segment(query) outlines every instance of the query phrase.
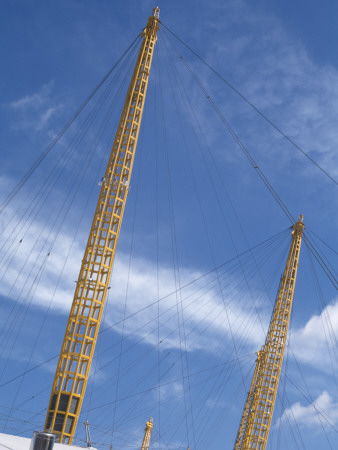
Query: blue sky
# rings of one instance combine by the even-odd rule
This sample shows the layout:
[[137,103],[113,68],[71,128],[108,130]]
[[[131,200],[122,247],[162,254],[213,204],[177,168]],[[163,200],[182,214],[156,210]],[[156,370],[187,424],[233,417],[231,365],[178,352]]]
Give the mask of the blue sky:
[[[337,186],[165,30],[161,27],[153,64],[145,113],[105,316],[76,439],[81,445],[85,435],[82,423],[88,417],[93,441],[98,449],[140,448],[145,421],[154,416],[152,448],[232,449],[257,351],[263,343],[289,243],[290,223],[229,134],[188,70],[192,70],[295,218],[303,212],[308,235],[332,265],[336,256]],[[89,226],[125,89],[129,59],[102,99],[97,95],[1,214],[1,315],[0,432],[30,436],[34,429],[42,428],[56,363]],[[338,61],[336,51],[338,6],[329,1],[319,6],[314,2],[176,1],[159,1],[160,19],[192,48],[334,178],[338,178],[337,150]],[[1,1],[1,8],[1,133],[1,202],[10,192],[145,25],[154,4],[150,2],[68,1]],[[331,283],[303,244],[288,348],[268,448],[336,448],[338,440],[337,344],[338,300]],[[100,102],[101,106],[88,128],[85,120]],[[25,377],[6,383],[31,368]],[[268,243],[246,251],[274,235]]]

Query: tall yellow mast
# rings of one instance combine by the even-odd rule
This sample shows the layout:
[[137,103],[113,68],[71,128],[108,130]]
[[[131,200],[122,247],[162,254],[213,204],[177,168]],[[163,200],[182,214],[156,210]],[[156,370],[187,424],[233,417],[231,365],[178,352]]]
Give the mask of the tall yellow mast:
[[149,448],[151,433],[153,426],[153,419],[152,416],[146,424],[145,433],[141,448],[141,450],[148,450]]
[[159,8],[155,8],[142,34],[143,39],[134,71],[130,83],[104,178],[81,267],[54,380],[45,423],[45,431],[49,430],[57,436],[57,441],[68,444],[72,443],[84,396],[110,279],[117,243],[125,206],[144,105],[154,48],[159,27]]
[[246,450],[253,449],[262,450],[266,448],[278,387],[286,341],[294,293],[302,235],[304,228],[302,215],[293,227],[291,244],[284,272],[281,281],[266,340],[262,348],[257,354],[256,366],[244,409],[234,449],[239,450]]

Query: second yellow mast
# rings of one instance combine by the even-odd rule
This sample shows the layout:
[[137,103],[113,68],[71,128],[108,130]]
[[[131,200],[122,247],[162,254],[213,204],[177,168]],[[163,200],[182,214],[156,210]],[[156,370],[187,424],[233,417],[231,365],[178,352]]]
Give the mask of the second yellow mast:
[[265,450],[267,443],[277,392],[283,359],[294,294],[301,242],[304,227],[302,214],[293,228],[291,244],[284,272],[282,277],[265,344],[258,353],[255,369],[240,424],[234,450]]

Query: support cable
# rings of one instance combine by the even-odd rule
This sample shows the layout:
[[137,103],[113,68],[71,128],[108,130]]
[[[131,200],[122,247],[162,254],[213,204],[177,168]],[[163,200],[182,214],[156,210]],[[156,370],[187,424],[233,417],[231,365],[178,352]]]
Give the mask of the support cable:
[[181,43],[185,47],[192,53],[206,66],[219,78],[231,89],[239,96],[256,112],[268,123],[281,135],[299,151],[313,164],[328,178],[335,184],[338,185],[338,182],[324,169],[307,153],[287,135],[270,119],[257,107],[251,102],[237,89],[229,82],[215,69],[204,59],[195,51],[187,44],[174,32],[167,27],[162,21],[160,21],[161,25]]
[[[121,397],[115,400],[107,402],[101,405],[98,405],[92,408],[92,410],[96,410],[108,406],[115,404],[113,403],[118,403],[127,399],[129,399],[158,389],[157,385],[151,387],[141,391]],[[225,365],[229,365],[233,363],[237,365],[237,360],[235,359],[206,369],[202,369],[196,372],[192,372],[190,375],[191,377],[200,373],[213,370],[218,367],[224,367]],[[164,383],[162,383],[162,386],[167,386],[182,380],[180,376],[179,378],[174,379]],[[240,357],[244,360],[248,358],[252,358],[253,354],[251,353]],[[187,377],[187,375],[184,376]]]
[[312,243],[306,233],[305,233],[303,237],[303,239],[308,248],[319,264],[325,273],[336,290],[338,290],[338,281],[337,279],[327,265]]
[[[79,189],[80,185],[94,155],[94,153],[97,148],[98,144],[96,144],[93,148],[86,165],[84,169],[82,169],[82,174],[79,181],[77,186],[73,186],[73,194],[68,205],[64,202],[60,211],[59,215],[56,216],[53,226],[44,242],[43,246],[40,251],[39,256],[40,256],[44,248],[47,244],[49,245],[48,254],[51,253],[57,238],[59,236],[62,226],[64,223],[71,206],[76,196]],[[104,123],[99,131],[99,137],[101,137],[105,128],[107,125],[112,111],[111,111],[106,118]],[[48,238],[52,235],[53,229],[57,226],[57,229],[52,240],[50,244],[48,244]],[[12,344],[11,350],[12,352],[15,343],[15,340]],[[46,223],[43,229],[39,236],[41,237],[46,225]],[[57,225],[58,218],[61,217],[60,223]],[[16,314],[15,321],[16,323],[19,317]],[[31,268],[31,273],[35,265],[34,263]],[[38,237],[35,244],[39,242],[39,237]],[[25,262],[19,274],[19,276],[25,264]],[[25,285],[28,280],[30,275],[28,275],[27,279]],[[14,305],[11,311],[14,312]],[[66,200],[70,197],[69,193]],[[27,263],[30,254],[26,260]],[[21,289],[20,296],[23,291]],[[27,310],[29,304],[26,308],[26,314]],[[12,323],[14,323],[14,319],[13,317]],[[15,282],[12,287],[17,283]],[[26,300],[22,303],[25,304]],[[72,179],[72,173],[70,177]],[[75,236],[73,240],[74,243]],[[31,252],[35,249],[33,248]],[[78,231],[79,225],[77,229]],[[36,262],[37,263],[38,256]],[[8,338],[9,340],[10,334]]]
[[[224,211],[223,210],[221,200],[212,177],[204,156],[194,126],[193,131],[195,135],[199,150],[204,162],[214,193],[216,199],[220,209],[233,246],[236,253],[238,256],[238,251]],[[175,72],[176,81],[180,89],[180,94],[183,100],[188,116],[189,116],[189,110],[187,106],[188,105],[192,113],[202,135],[210,155],[212,156],[211,152],[198,120],[188,96],[184,95],[185,91],[183,87],[182,82],[179,78],[177,72]],[[264,329],[260,316],[254,301],[252,291],[243,266],[241,268],[243,277],[250,294],[251,299],[258,317],[263,331]],[[238,222],[244,237],[246,238],[233,205],[229,197],[227,191],[226,193],[230,204],[233,210],[235,216]],[[197,182],[192,170],[191,162],[188,151],[186,151],[189,162],[193,180],[194,182],[196,193],[197,191]],[[199,198],[199,205],[203,216],[201,200]],[[174,64],[168,52],[168,57],[172,63],[173,68]],[[217,163],[216,165],[214,162],[215,170],[218,171]],[[179,57],[180,56],[176,47],[174,47]],[[260,271],[256,262],[256,267],[258,272]],[[264,283],[261,274],[260,275],[264,286]],[[239,258],[239,262],[241,266],[241,259]],[[250,246],[246,240],[248,247]],[[223,188],[225,189],[224,183]],[[185,146],[186,150],[187,146]]]
[[321,289],[319,281],[311,255],[311,254],[307,246],[307,248],[314,285],[314,291],[316,292],[322,312],[320,315],[324,332],[327,347],[332,371],[332,375],[334,380],[337,391],[338,393],[338,385],[336,373],[333,362],[331,352],[330,345],[331,343],[333,355],[338,368],[338,357],[337,353],[338,349],[338,344],[333,325],[331,321],[330,316],[327,310],[327,304],[325,304],[323,293]]
[[[125,294],[124,299],[123,311],[122,334],[120,341],[120,347],[118,359],[117,376],[115,392],[115,399],[117,399],[119,388],[120,381],[121,377],[121,366],[123,350],[123,347],[125,339],[125,321],[127,309],[127,305],[129,297],[129,289],[130,285],[129,283],[131,271],[132,258],[132,254],[134,246],[135,228],[136,212],[139,189],[136,189],[136,199],[135,197],[133,220],[131,232],[131,239],[129,252],[127,274],[127,285]],[[116,404],[115,402],[113,413],[111,440],[111,445],[113,444],[113,440],[115,428],[116,412]],[[139,140],[139,154],[142,147],[143,127],[141,130],[141,137]],[[137,185],[140,177],[140,166],[139,164],[137,175]]]
[[[60,207],[59,213],[53,215],[55,216],[52,228],[48,231],[48,237],[44,239],[44,243],[40,251],[40,255],[47,244],[50,236],[51,238],[54,227],[57,227],[54,236],[50,245],[49,252],[51,252],[58,236],[60,234],[61,228],[66,219],[67,215],[79,189],[80,185],[84,178],[85,174],[90,167],[90,163],[98,146],[98,143],[92,147],[92,151],[88,155],[88,160],[86,166],[81,169],[82,174],[78,175],[79,180],[77,186],[75,180],[72,187],[73,193],[71,198],[71,192],[68,194],[66,199]],[[22,273],[24,268],[29,260],[30,256],[36,247],[42,237],[48,223],[45,223],[42,230],[36,238],[34,245],[22,266],[17,277],[10,290],[7,297],[9,297],[13,287],[17,285],[17,282]],[[98,142],[103,133],[104,130],[108,123],[116,98],[115,98],[110,108],[110,110],[98,134]],[[97,114],[97,108],[96,106],[94,113],[90,113],[89,117],[91,122]],[[17,306],[13,305],[9,314],[9,316],[14,314],[16,307]],[[28,231],[39,211],[37,211],[26,232]],[[73,177],[73,172],[68,176],[70,181]],[[49,199],[45,196],[43,204]],[[12,323],[18,318],[16,317],[12,319]],[[30,274],[34,268],[34,265],[32,265]],[[28,274],[26,282],[30,276]],[[89,124],[85,127],[88,129]],[[56,224],[59,219],[60,223]],[[15,250],[15,252],[18,248],[18,245]],[[7,321],[10,320],[8,316]],[[54,186],[55,182],[51,185]],[[66,204],[67,200],[69,204]],[[21,289],[20,296],[22,293]],[[6,273],[6,270],[3,275]]]
[[[159,143],[158,128],[154,126],[155,144],[155,172],[154,176],[155,184],[155,207],[156,229],[156,287],[157,299],[160,299],[159,266],[159,221],[160,199],[158,186],[159,178],[158,173],[159,161],[159,157],[157,149],[159,148]],[[157,375],[159,388],[158,389],[158,438],[159,446],[161,446],[161,373],[160,340],[160,301],[157,304],[157,362],[158,360],[157,369]],[[155,53],[157,62],[157,75],[160,77],[158,45],[155,49]],[[155,117],[157,117],[157,95],[158,97],[157,89],[155,89],[155,98],[154,102],[155,106]]]
[[338,251],[336,250],[330,245],[326,242],[317,234],[311,229],[308,226],[307,229],[310,233],[314,235],[327,247],[336,255],[338,255]]
[[[216,270],[223,268],[240,257],[260,247],[285,234],[289,229],[285,229],[280,232],[267,239],[245,251],[236,256],[232,258],[212,269],[206,272],[180,287],[181,290],[188,287],[201,280],[205,277],[211,274]],[[115,322],[111,325],[104,327],[100,333],[102,334],[116,327],[124,321],[132,318],[138,314],[145,311],[149,308],[167,300],[171,296],[175,294],[175,291],[173,291],[150,303],[136,312],[130,314],[123,319]],[[18,375],[0,384],[0,388],[4,387],[16,380],[22,376],[35,370],[39,368],[57,358],[60,354],[55,354],[55,355]]]
[[138,35],[123,53],[117,61],[93,90],[73,116],[66,124],[52,141],[43,152],[17,184],[7,196],[1,204],[0,207],[0,215],[16,195],[45,158],[68,129],[79,115],[88,103],[93,97],[99,89],[105,82],[110,75],[120,63],[130,50],[137,41],[141,39],[141,35]]
[[[162,130],[164,138],[164,151],[166,167],[166,177],[168,201],[170,221],[170,233],[172,252],[173,268],[176,296],[177,318],[180,347],[180,357],[182,378],[183,382],[184,404],[185,413],[186,435],[188,445],[190,440],[189,434],[188,417],[187,410],[186,387],[184,382],[185,378],[184,373],[183,354],[181,334],[181,324],[178,295],[181,289],[177,288],[177,283],[180,287],[179,266],[175,233],[175,217],[173,205],[172,185],[171,180],[172,178],[170,168],[167,141],[167,130],[164,113],[163,90],[161,72],[159,64],[159,74],[160,96],[161,113],[162,123]],[[184,318],[183,320],[183,331],[184,329]]]
[[[204,86],[190,66],[182,57],[181,58],[183,63],[199,87],[214,110],[244,154],[275,200],[289,220],[293,225],[296,221],[291,212],[275,190],[256,162],[233,129],[223,115],[216,104],[211,98]],[[323,259],[310,242],[308,237],[304,235],[304,241],[311,247],[311,251],[335,288],[338,289],[338,282]]]
[[[131,367],[124,367],[126,375],[128,373],[128,369],[130,372]],[[137,380],[135,380],[135,388],[139,383],[141,380],[142,382],[142,376],[139,381]],[[149,376],[152,373],[154,373],[154,369],[150,368],[148,372],[149,372]],[[146,379],[148,379],[148,375],[144,375],[145,380]],[[133,411],[133,407],[132,406],[130,407],[131,411]],[[142,400],[140,399],[141,404],[143,402],[143,398]],[[125,349],[123,350],[127,351],[130,349]],[[132,391],[133,388],[129,389]],[[138,403],[135,403],[135,407],[136,405]],[[123,376],[122,372],[121,375],[122,376]],[[142,359],[142,355],[141,358],[139,359]],[[102,369],[104,368],[102,367],[101,367]],[[113,379],[112,382],[114,382]],[[127,418],[127,413],[126,416]],[[128,417],[130,418],[129,415]],[[176,361],[178,361],[177,359]]]
[[[109,81],[93,107],[83,121],[79,130],[62,152],[53,168],[46,176],[42,185],[31,200],[24,198],[18,210],[22,210],[24,206],[26,207],[15,227],[11,225],[14,215],[3,228],[2,233],[10,226],[11,226],[11,232],[0,249],[1,251],[10,238],[16,233],[14,239],[19,239],[19,235],[24,239],[25,235],[28,231],[39,213],[48,200],[49,196],[53,191],[64,171],[78,149],[82,140],[97,117],[99,109],[102,108],[112,89],[112,83],[117,80],[120,72],[115,72],[114,79]],[[126,73],[118,89],[118,93],[111,103],[110,111],[106,115],[106,122],[112,112],[113,106],[121,92],[121,86],[126,80],[127,73]],[[136,51],[138,46],[134,45],[134,49],[130,51],[133,60]],[[34,213],[34,209],[38,209],[25,230],[23,229]],[[119,67],[121,72],[128,60],[124,60]],[[21,222],[23,222],[20,229],[16,231]],[[71,174],[70,181],[75,177]],[[28,214],[24,222],[23,220],[26,214]],[[13,244],[12,243],[6,251],[7,252]],[[0,258],[3,259],[6,253]],[[41,197],[38,196],[42,193]]]
[[[19,239],[19,234],[22,241],[45,204],[48,200],[50,195],[53,191],[68,163],[80,145],[81,141],[98,115],[99,108],[102,108],[112,88],[112,80],[108,84],[92,109],[81,125],[80,131],[76,134],[60,156],[58,161],[53,167],[52,171],[48,173],[42,186],[36,193],[34,197],[29,203],[27,199],[24,199],[21,206],[25,205],[26,209],[18,223],[15,227],[11,227],[11,232],[6,241],[13,235],[27,212],[29,213],[21,227],[16,233],[15,239]],[[121,85],[126,82],[127,73],[126,72],[119,87],[118,92],[107,109],[105,124],[102,128],[106,126],[109,119],[112,113],[118,97],[121,93]],[[72,172],[66,182],[73,181],[73,186],[75,183],[75,178]],[[97,149],[98,143],[94,146],[91,146],[92,150],[92,154]],[[13,220],[13,216],[3,230],[3,233]],[[64,210],[64,205],[60,205],[60,210]],[[37,210],[31,219],[35,208]],[[102,137],[103,132],[97,133]],[[135,45],[133,51],[138,50]],[[7,252],[13,244],[12,243],[6,251]],[[115,78],[117,78],[118,73],[115,73]],[[126,60],[122,63],[126,66]],[[42,191],[42,197],[38,197]],[[26,230],[23,229],[27,223]],[[86,145],[89,146],[88,140]],[[33,208],[29,207],[34,204]],[[120,64],[120,68],[124,67]],[[31,217],[30,224],[28,222]],[[5,242],[1,249],[5,246]],[[90,153],[85,152],[86,155]]]
[[[290,383],[291,383],[303,397],[307,402],[309,402],[314,409],[321,425],[324,430],[324,434],[325,434],[327,439],[328,439],[322,419],[337,433],[338,433],[338,428],[335,427],[335,423],[328,418],[326,414],[320,409],[316,406],[314,401],[310,393],[307,385],[305,381],[304,377],[297,360],[295,359],[296,363],[306,390],[306,394],[289,375],[285,375]],[[330,444],[329,444],[331,449],[332,448]]]

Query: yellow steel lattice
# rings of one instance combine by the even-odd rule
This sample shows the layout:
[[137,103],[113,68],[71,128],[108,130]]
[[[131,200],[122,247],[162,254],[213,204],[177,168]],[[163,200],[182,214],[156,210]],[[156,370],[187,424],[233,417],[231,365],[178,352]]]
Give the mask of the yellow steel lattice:
[[249,450],[253,449],[262,450],[266,448],[277,392],[285,347],[293,299],[303,230],[304,228],[302,215],[293,227],[291,244],[284,272],[281,281],[266,340],[264,345],[257,355],[256,365],[237,436],[234,450]]
[[148,450],[149,448],[151,433],[153,426],[153,421],[152,416],[149,421],[146,424],[145,433],[141,448],[141,450]]
[[49,430],[55,434],[59,442],[71,444],[73,439],[83,400],[105,301],[126,201],[134,157],[144,105],[152,59],[159,25],[159,9],[155,8],[142,34],[143,39],[122,112],[103,182],[82,263],[54,380],[45,423],[45,431]]

